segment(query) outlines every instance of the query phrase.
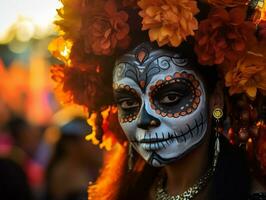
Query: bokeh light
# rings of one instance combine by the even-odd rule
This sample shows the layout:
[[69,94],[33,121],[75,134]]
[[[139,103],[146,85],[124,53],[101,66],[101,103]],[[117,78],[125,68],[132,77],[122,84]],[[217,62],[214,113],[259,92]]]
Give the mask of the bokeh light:
[[53,32],[53,21],[56,15],[56,9],[60,7],[60,1],[56,0],[4,0],[0,0],[0,11],[1,15],[0,26],[0,43],[4,44],[9,42],[14,38],[22,42],[28,41],[32,38],[40,39],[49,35]]

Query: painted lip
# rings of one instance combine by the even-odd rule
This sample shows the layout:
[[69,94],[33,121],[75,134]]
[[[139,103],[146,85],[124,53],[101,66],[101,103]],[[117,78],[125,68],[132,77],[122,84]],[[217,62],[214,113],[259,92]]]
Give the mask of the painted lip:
[[[184,133],[183,132],[180,134],[176,134],[178,133],[174,132],[170,134],[168,131],[167,136],[168,137],[164,137],[164,134],[162,134],[163,138],[158,138],[158,134],[156,132],[156,138],[146,138],[139,140],[132,140],[131,142],[139,144],[155,144],[165,142],[169,143],[170,142],[175,141],[173,140],[178,140],[179,138],[183,138],[184,141],[186,141],[186,136],[190,134],[194,134],[191,132],[195,129],[194,128]],[[200,125],[203,126],[203,125],[204,124]]]
[[167,138],[155,138],[143,139],[138,142],[139,143],[144,143],[149,144],[163,142],[171,139],[175,137],[169,137]]
[[191,126],[187,125],[188,129],[186,132],[180,131],[180,133],[179,134],[175,132],[171,133],[163,134],[162,135],[163,138],[159,138],[158,135],[158,133],[155,133],[155,138],[154,136],[151,138],[147,137],[140,140],[131,140],[131,142],[137,145],[140,145],[141,147],[142,148],[149,151],[154,150],[158,150],[164,148],[165,148],[176,140],[178,141],[178,143],[182,142],[186,142],[186,140],[191,136],[192,138],[194,134],[198,134],[203,131],[204,124],[207,122],[207,118],[204,119],[204,118],[201,112],[201,118],[199,123],[196,119],[194,127],[189,127]]
[[167,137],[163,138],[157,138],[159,137],[153,138],[148,138],[142,139],[138,141],[130,141],[138,145],[143,149],[147,151],[156,151],[165,148],[169,145],[175,140],[175,136],[168,133]]
[[176,135],[168,133],[166,138],[165,136],[164,138],[164,134],[163,133],[163,138],[159,138],[157,133],[156,132],[156,137],[150,138],[144,138],[140,140],[131,140],[132,143],[143,144],[154,144],[168,141],[169,140],[175,139],[176,137]]

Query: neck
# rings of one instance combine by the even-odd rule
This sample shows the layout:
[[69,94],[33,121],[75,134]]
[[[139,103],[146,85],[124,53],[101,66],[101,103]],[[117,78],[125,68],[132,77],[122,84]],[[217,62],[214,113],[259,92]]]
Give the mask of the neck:
[[206,172],[208,167],[208,147],[209,141],[205,139],[203,143],[198,147],[190,152],[190,153],[174,163],[166,166],[165,169],[167,177],[167,190],[169,194],[174,195],[181,194],[186,191],[189,187],[193,186]]

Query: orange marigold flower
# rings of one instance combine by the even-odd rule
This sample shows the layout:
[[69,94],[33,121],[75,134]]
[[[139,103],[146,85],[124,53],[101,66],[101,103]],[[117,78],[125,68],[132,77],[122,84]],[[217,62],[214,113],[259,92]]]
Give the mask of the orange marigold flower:
[[158,45],[161,46],[168,44],[169,45],[175,47],[179,46],[181,42],[187,38],[187,36],[194,35],[194,30],[198,29],[198,23],[194,15],[199,12],[196,1],[192,0],[178,0],[180,1],[172,0],[139,0],[138,4],[142,10],[139,13],[142,18],[142,30],[149,30],[149,36],[151,41],[157,41]]
[[244,57],[237,62],[237,66],[229,71],[227,73],[225,77],[225,83],[228,88],[229,86],[229,91],[230,95],[231,95],[244,92],[252,99],[256,98],[257,90],[259,90],[264,94],[266,94],[266,57],[260,54],[256,54],[252,52],[248,52]]
[[195,52],[197,53],[199,62],[204,65],[208,65],[219,64],[223,63],[225,59],[231,62],[235,61],[246,53],[248,47],[248,43],[251,43],[257,39],[254,34],[256,29],[255,25],[251,22],[245,21],[246,14],[246,10],[241,7],[231,9],[230,12],[223,8],[213,8],[209,14],[208,19],[200,21],[199,29],[197,33],[195,38],[196,42],[195,47]]
[[71,51],[72,45],[73,45],[71,41],[67,40],[66,40],[61,36],[57,38],[56,38],[49,43],[48,48],[48,49],[53,56],[63,62],[67,65],[70,64],[70,60],[69,58]]
[[97,6],[93,7],[93,5],[88,11],[88,15],[84,21],[81,31],[84,39],[86,53],[93,53],[97,55],[111,55],[116,47],[124,49],[128,47],[130,39],[128,35],[129,31],[129,25],[127,24],[128,16],[127,12],[121,11],[117,11],[116,4],[114,0],[108,0],[102,7],[98,8]]
[[55,21],[55,24],[61,29],[59,30],[64,32],[64,37],[73,41],[74,39],[79,37],[79,31],[81,27],[82,21],[82,17],[80,13],[85,9],[84,5],[81,3],[84,1],[80,0],[74,0],[76,1],[68,0],[61,0],[63,7],[57,10],[57,12],[60,18],[59,20]]
[[246,5],[248,2],[248,0],[207,0],[208,3],[214,5],[218,7],[234,7],[242,5]]

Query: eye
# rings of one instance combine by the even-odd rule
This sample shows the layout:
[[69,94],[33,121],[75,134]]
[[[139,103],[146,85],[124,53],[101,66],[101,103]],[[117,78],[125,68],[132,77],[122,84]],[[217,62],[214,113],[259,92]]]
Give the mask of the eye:
[[118,103],[122,109],[126,109],[124,110],[138,108],[139,106],[139,102],[137,100],[131,99],[123,99],[118,102]]
[[179,93],[175,92],[170,92],[164,95],[159,99],[159,103],[161,104],[170,105],[175,104],[179,101],[181,96],[180,95]]

